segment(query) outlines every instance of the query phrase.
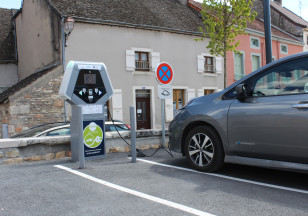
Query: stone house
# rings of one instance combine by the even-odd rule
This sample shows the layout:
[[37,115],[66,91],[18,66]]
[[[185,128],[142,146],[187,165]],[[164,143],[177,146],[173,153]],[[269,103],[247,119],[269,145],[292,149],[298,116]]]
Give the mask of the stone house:
[[[252,24],[248,24],[246,30],[247,35],[241,35],[236,38],[240,40],[240,44],[237,49],[242,53],[240,54],[231,52],[227,52],[227,85],[229,85],[242,78],[242,77],[263,66],[266,64],[266,52],[265,47],[264,24],[263,20],[257,17]],[[304,44],[301,37],[298,37],[283,30],[272,24],[271,30],[272,32],[272,54],[273,60],[276,60],[286,56],[301,52],[303,51]],[[201,4],[192,0],[189,0],[189,5],[197,11],[203,10]],[[258,0],[254,1],[254,3],[258,3]],[[271,2],[271,5],[277,3]],[[263,4],[262,7],[263,10]]]
[[[175,74],[172,82],[173,92],[173,99],[168,99],[165,104],[166,114],[166,124],[172,120],[175,110],[186,104],[191,98],[223,89],[223,78],[222,74],[223,62],[221,57],[211,56],[206,48],[207,42],[201,43],[193,40],[201,36],[197,29],[202,23],[197,13],[187,4],[187,0],[128,0],[124,1],[104,0],[99,1],[87,0],[78,1],[68,0],[64,1],[56,0],[24,0],[22,7],[13,17],[16,35],[18,62],[18,72],[19,82],[0,94],[0,123],[8,125],[10,135],[42,123],[69,120],[69,106],[59,98],[58,91],[66,64],[71,60],[82,61],[96,61],[105,63],[114,89],[114,95],[106,105],[114,119],[129,122],[129,106],[135,105],[137,110],[137,129],[161,129],[161,122],[160,101],[157,95],[157,83],[154,72],[156,65],[164,60],[172,65]],[[65,27],[72,19],[75,25],[70,29]]]

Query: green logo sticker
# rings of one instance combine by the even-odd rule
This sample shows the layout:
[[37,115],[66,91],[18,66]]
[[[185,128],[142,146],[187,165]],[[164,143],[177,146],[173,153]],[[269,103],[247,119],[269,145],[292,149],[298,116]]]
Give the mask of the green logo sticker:
[[96,122],[92,122],[84,129],[83,133],[84,143],[87,147],[91,148],[95,148],[101,144],[103,139],[103,132],[100,126],[95,123]]

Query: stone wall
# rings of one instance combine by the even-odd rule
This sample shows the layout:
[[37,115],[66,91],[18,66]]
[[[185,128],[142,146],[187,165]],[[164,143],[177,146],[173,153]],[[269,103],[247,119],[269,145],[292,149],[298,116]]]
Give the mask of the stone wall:
[[[40,124],[54,122],[61,122],[65,121],[64,101],[60,99],[58,92],[60,87],[63,74],[63,70],[62,66],[59,66],[38,79],[29,85],[10,96],[7,102],[0,104],[0,127],[2,132],[2,124],[8,124],[9,132],[9,136],[13,135],[27,129]],[[0,138],[3,137],[1,133]]]
[[[26,162],[58,159],[67,157],[71,157],[71,149],[70,136],[60,136],[56,137],[47,137],[33,138],[11,139],[0,139],[0,164],[15,164],[26,163]],[[137,131],[136,136],[136,144],[137,148],[141,150],[152,149],[157,149],[161,144],[161,131],[157,130],[147,130],[145,131]],[[129,152],[130,148],[119,136],[116,132],[106,132],[106,153],[117,152]],[[126,141],[130,144],[130,132],[121,132],[121,134]],[[168,142],[168,136],[166,136],[166,141],[165,146]],[[165,133],[168,135],[168,132]]]

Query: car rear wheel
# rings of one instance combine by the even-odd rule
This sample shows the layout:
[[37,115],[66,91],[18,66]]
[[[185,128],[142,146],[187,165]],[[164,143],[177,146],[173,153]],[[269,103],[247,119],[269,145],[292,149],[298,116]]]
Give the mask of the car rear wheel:
[[224,153],[221,141],[219,137],[215,131],[211,127],[207,126],[200,126],[191,130],[188,134],[185,140],[185,154],[187,159],[192,166],[196,169],[200,171],[208,171],[206,172],[214,171],[219,169],[223,166],[224,158]]

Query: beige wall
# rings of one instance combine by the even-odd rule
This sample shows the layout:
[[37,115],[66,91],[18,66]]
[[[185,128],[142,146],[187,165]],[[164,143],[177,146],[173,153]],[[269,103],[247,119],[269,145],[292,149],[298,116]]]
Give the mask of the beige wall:
[[18,82],[17,67],[17,65],[15,64],[0,64],[0,87],[10,87]]
[[161,123],[160,116],[161,111],[160,104],[157,94],[157,87],[158,83],[153,72],[143,73],[134,72],[126,70],[126,50],[137,48],[149,49],[160,54],[160,61],[165,61],[171,64],[175,73],[172,85],[175,88],[194,89],[194,96],[197,96],[198,90],[208,88],[223,89],[223,75],[211,76],[206,76],[202,73],[198,73],[197,62],[197,56],[209,52],[205,49],[207,42],[195,42],[196,36],[190,36],[171,33],[136,29],[120,27],[112,27],[104,25],[76,23],[74,29],[68,40],[68,47],[66,47],[66,65],[69,60],[82,61],[96,61],[105,63],[114,89],[122,89],[122,104],[123,120],[129,123],[129,106],[134,105],[134,89],[144,87],[152,90],[151,110],[152,116],[155,120],[152,123],[152,128],[160,128]]
[[17,41],[18,55],[19,59],[18,66],[19,80],[23,79],[40,69],[56,61],[61,59],[61,19],[52,14],[46,2],[42,0],[24,0],[23,5],[22,12],[17,16],[16,21]]

